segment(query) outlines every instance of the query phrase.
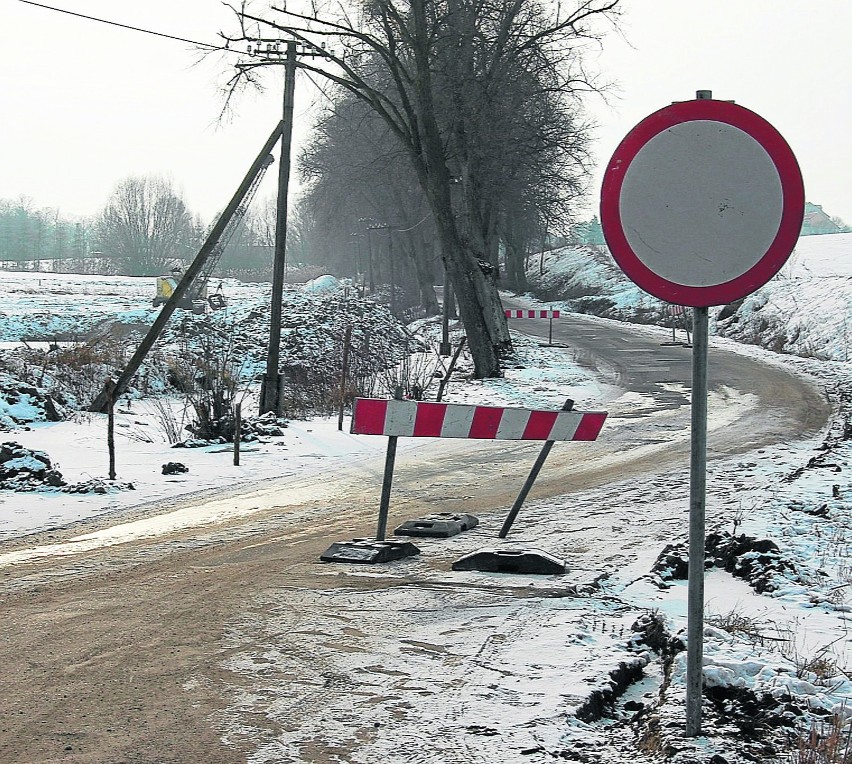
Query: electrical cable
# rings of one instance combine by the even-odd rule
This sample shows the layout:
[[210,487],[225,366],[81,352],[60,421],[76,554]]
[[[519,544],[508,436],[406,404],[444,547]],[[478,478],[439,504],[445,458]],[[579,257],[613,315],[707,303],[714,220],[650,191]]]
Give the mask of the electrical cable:
[[241,51],[235,50],[225,46],[218,46],[207,43],[200,42],[152,30],[125,24],[68,10],[47,5],[29,0],[19,0],[19,2],[49,10],[130,30],[187,43],[212,50],[218,50],[246,55]]

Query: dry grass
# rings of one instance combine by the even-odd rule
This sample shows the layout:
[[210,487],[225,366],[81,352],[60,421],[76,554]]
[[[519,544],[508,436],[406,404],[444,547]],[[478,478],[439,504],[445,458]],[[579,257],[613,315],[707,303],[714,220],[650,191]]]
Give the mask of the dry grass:
[[809,728],[802,730],[794,741],[794,746],[789,756],[789,764],[852,764],[852,723],[845,713],[833,714],[828,720],[812,721]]

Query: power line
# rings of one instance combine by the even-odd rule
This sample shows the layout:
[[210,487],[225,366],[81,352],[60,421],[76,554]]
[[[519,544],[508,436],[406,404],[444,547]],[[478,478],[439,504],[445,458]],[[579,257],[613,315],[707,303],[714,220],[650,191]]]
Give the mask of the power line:
[[68,10],[47,5],[29,0],[19,0],[20,2],[52,11],[109,25],[156,36],[187,43],[212,50],[218,50],[236,53],[244,55],[241,51],[234,50],[225,46],[218,46],[172,35],[152,30],[125,24]]

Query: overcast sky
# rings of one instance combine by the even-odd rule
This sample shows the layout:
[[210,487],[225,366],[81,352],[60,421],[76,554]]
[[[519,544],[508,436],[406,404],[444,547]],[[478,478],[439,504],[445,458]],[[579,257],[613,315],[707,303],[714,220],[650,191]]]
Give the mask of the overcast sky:
[[[230,120],[218,122],[223,101],[219,89],[228,76],[227,58],[213,56],[198,62],[199,54],[187,44],[104,25],[27,5],[17,0],[0,0],[0,198],[30,197],[37,207],[55,207],[65,216],[96,214],[117,181],[129,175],[154,173],[169,176],[183,192],[191,209],[208,220],[227,202],[280,115],[283,72],[277,67],[268,74],[266,93],[242,95]],[[802,167],[808,199],[852,223],[852,163],[849,150],[852,5],[848,0],[822,0],[817,4],[791,0],[624,0],[620,32],[611,32],[592,62],[602,77],[616,84],[607,101],[591,99],[588,108],[599,124],[593,149],[598,163],[588,215],[596,209],[600,173],[620,140],[642,118],[673,101],[693,98],[697,89],[712,89],[714,97],[732,100],[761,114],[787,138]],[[46,4],[214,44],[219,30],[233,28],[231,13],[217,0],[43,0]],[[297,92],[296,140],[305,136],[318,90],[304,81]]]

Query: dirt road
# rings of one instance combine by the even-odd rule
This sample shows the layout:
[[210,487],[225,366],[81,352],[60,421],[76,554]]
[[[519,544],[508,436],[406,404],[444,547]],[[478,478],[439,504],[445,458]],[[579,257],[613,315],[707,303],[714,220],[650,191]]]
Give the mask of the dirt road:
[[[375,761],[495,761],[495,751],[529,744],[521,725],[512,741],[488,732],[487,718],[501,698],[491,675],[510,658],[504,648],[537,625],[536,640],[554,623],[565,624],[589,617],[587,602],[565,596],[599,575],[616,549],[621,567],[636,561],[637,542],[623,509],[639,499],[658,514],[648,519],[643,544],[658,545],[673,533],[672,491],[682,490],[688,450],[689,349],[660,346],[659,339],[611,324],[571,317],[560,322],[553,340],[568,343],[578,361],[593,368],[612,386],[605,405],[612,413],[600,442],[555,450],[531,498],[538,500],[519,524],[517,539],[535,542],[543,535],[572,561],[573,576],[564,583],[498,582],[447,572],[451,558],[490,542],[539,447],[533,444],[491,445],[426,441],[399,455],[390,524],[429,511],[467,511],[479,515],[483,525],[469,538],[424,543],[422,557],[376,572],[320,564],[317,558],[330,542],[373,533],[382,466],[378,460],[353,464],[310,484],[281,481],[258,488],[250,499],[263,509],[242,520],[126,540],[114,529],[92,530],[91,543],[69,542],[70,532],[0,547],[0,762],[11,764],[61,762],[110,764]],[[780,369],[712,350],[710,458],[720,459],[812,435],[824,424],[830,411],[816,389]],[[571,493],[579,512],[554,518],[545,499]],[[429,729],[436,722],[462,731],[439,743]],[[505,669],[502,676],[531,682],[530,673]],[[554,735],[561,712],[557,703],[547,714]],[[616,600],[606,604],[614,623],[623,617]],[[393,759],[395,745],[408,746],[407,757]],[[606,486],[618,480],[617,501]],[[44,556],[28,555],[39,544]],[[538,688],[522,696],[547,695]],[[149,508],[136,521],[158,513]]]

